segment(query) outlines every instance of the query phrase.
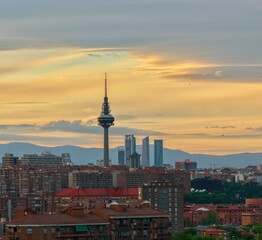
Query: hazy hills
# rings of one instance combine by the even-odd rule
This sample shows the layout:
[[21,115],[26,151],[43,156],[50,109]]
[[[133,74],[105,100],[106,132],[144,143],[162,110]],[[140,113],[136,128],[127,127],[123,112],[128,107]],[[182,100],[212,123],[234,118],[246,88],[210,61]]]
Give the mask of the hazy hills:
[[[164,163],[174,165],[175,161],[180,160],[189,159],[193,160],[197,162],[199,168],[211,167],[244,167],[249,165],[253,165],[262,164],[262,153],[243,153],[227,155],[219,156],[215,155],[199,154],[192,154],[178,150],[164,149]],[[5,153],[12,153],[17,156],[21,157],[24,153],[33,154],[40,154],[47,151],[59,155],[62,153],[66,152],[70,153],[72,160],[75,164],[80,164],[95,163],[96,159],[101,159],[103,155],[103,149],[99,148],[84,148],[75,146],[65,145],[67,146],[47,147],[39,146],[27,143],[15,143],[0,144],[0,154],[1,158]],[[117,163],[117,148],[113,148],[115,149],[110,149],[110,157],[113,161],[113,163]],[[151,145],[150,150],[151,164],[153,164],[153,145]],[[137,146],[137,151],[141,154],[141,146]]]

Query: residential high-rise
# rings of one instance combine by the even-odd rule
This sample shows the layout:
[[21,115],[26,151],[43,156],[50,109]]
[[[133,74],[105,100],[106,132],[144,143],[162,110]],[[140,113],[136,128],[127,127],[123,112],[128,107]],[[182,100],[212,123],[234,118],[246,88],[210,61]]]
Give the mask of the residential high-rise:
[[175,232],[183,231],[184,225],[184,216],[183,218],[184,210],[184,187],[182,182],[176,181],[152,181],[143,185],[142,190],[142,199],[147,200],[151,203],[151,206],[165,213],[171,214],[172,231],[177,231]]
[[104,129],[104,166],[109,166],[109,142],[108,131],[109,127],[113,125],[114,119],[114,118],[110,113],[110,106],[108,101],[107,92],[107,79],[105,74],[105,92],[104,101],[102,105],[102,111],[99,117],[98,118],[99,125],[103,127]]
[[163,164],[163,140],[154,140],[154,165],[157,166],[162,166]]
[[9,153],[5,153],[5,154],[2,158],[2,167],[8,167],[13,165],[17,165],[19,162],[19,157],[12,155],[14,154]]
[[56,166],[63,165],[63,157],[61,156],[57,156],[53,154],[47,152],[40,155],[34,154],[24,154],[20,162],[21,165],[28,165],[32,166],[35,165],[51,167]]
[[120,165],[124,165],[125,163],[125,150],[123,149],[118,149],[118,164]]
[[135,139],[134,135],[125,135],[125,151],[126,165],[129,166],[130,166],[131,162],[130,164],[131,159],[131,155],[136,152],[136,137]]
[[142,166],[150,166],[150,153],[149,142],[149,138],[148,136],[142,140]]

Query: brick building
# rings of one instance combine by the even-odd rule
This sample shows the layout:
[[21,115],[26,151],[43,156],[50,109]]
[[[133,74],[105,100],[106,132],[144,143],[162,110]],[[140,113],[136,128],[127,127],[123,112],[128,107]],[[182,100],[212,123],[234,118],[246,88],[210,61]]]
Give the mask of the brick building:
[[183,184],[186,193],[190,192],[191,186],[190,176],[190,172],[186,171],[176,170],[168,170],[164,168],[156,167],[149,167],[145,168],[137,169],[133,171],[123,171],[114,173],[114,181],[117,187],[141,187],[143,184],[152,182],[153,181],[160,181],[179,182]]
[[139,195],[139,188],[67,188],[69,189],[64,189],[56,194],[55,201],[55,207],[56,211],[68,206],[72,204],[81,204],[88,210],[94,209],[98,205],[107,201],[111,200],[115,200],[128,201],[129,205],[136,205],[138,201]]
[[185,206],[184,211],[184,220],[188,225],[189,226],[198,226],[202,218],[207,216],[209,212],[212,212],[216,214],[219,224],[223,225],[238,226],[243,225],[242,220],[242,216],[244,213],[251,214],[255,211],[262,212],[256,207],[250,207],[245,205],[233,204],[226,205],[214,204],[191,204],[193,205],[189,205]]
[[70,173],[69,174],[69,187],[76,188],[74,187],[87,188],[108,188],[113,186],[113,184],[112,173],[108,171],[92,171],[86,170],[82,171],[76,170]]
[[111,234],[110,239],[115,240],[129,239],[132,240],[148,240],[152,239],[165,240],[170,239],[170,224],[169,219],[170,215],[161,212],[150,207],[150,203],[146,201],[135,207],[131,207],[124,203],[113,202],[109,204],[103,206],[94,210],[94,214],[95,214],[109,221]]
[[18,208],[14,219],[6,224],[6,239],[35,240],[52,240],[56,239],[65,240],[71,239],[78,240],[88,239],[99,240],[105,240],[109,239],[114,240],[126,239],[135,240],[149,240],[153,239],[166,240],[170,238],[169,219],[170,216],[154,209],[150,208],[149,203],[145,202],[135,207],[131,207],[124,203],[113,202],[109,204],[104,204],[91,212],[85,213],[83,206],[72,206],[57,214],[37,214],[29,208]]
[[228,232],[224,230],[213,228],[202,228],[201,230],[201,228],[197,230],[197,234],[200,235],[214,237],[212,238],[216,239],[220,237],[221,238],[222,236],[222,239],[226,240],[230,239],[230,235],[229,232]]
[[178,183],[174,182],[162,181],[151,182],[143,185],[141,195],[142,199],[149,201],[151,204],[151,206],[163,212],[170,214],[171,217],[172,231],[183,231],[184,227],[183,213],[184,205],[184,186],[179,181]]
[[104,240],[109,239],[109,223],[101,218],[92,214],[85,214],[82,207],[69,207],[61,213],[57,214],[45,215],[37,214],[33,211],[27,208],[19,208],[16,213],[15,219],[11,221],[6,224],[6,235],[7,239],[32,240],[45,240],[58,239],[63,240],[72,239],[76,240],[85,239],[91,239]]

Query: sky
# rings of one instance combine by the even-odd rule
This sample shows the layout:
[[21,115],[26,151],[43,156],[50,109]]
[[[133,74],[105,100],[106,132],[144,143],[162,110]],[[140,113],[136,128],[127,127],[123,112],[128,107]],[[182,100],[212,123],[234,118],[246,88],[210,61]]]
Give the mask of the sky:
[[26,142],[46,146],[73,145],[85,147],[103,147],[103,129],[97,125],[97,118],[101,111],[104,93],[104,75],[107,71],[108,85],[108,94],[115,125],[110,128],[110,148],[116,147],[124,144],[124,134],[136,134],[137,144],[141,144],[143,138],[149,135],[151,144],[154,139],[163,139],[165,148],[179,149],[192,153],[202,153],[223,155],[241,152],[262,152],[262,0],[124,0],[93,1],[89,0],[2,0],[0,6],[0,143],[17,142]]

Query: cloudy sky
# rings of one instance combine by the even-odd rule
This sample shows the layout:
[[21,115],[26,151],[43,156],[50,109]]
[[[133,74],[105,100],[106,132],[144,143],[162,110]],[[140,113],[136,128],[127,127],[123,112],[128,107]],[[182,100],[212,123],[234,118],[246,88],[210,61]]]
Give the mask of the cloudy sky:
[[123,135],[132,133],[137,136],[137,143],[141,145],[141,139],[149,135],[152,143],[154,139],[164,139],[164,147],[179,149],[193,153],[205,153],[224,154],[248,151],[253,152],[262,152],[262,0],[139,0],[95,0],[2,0],[0,6],[0,143],[19,141],[49,146],[70,144],[88,147],[103,147],[102,129],[97,126],[97,118],[100,113],[103,99],[104,72],[107,72],[109,84],[109,96],[112,112],[116,119],[114,127],[110,128],[110,148],[124,144]]

